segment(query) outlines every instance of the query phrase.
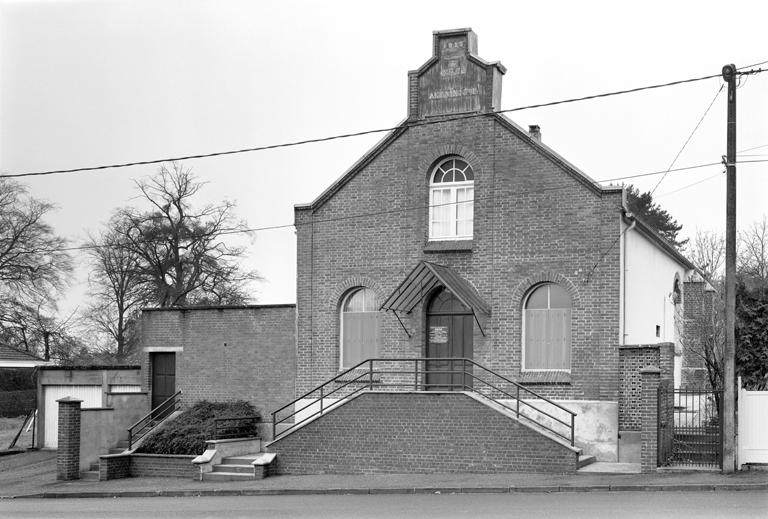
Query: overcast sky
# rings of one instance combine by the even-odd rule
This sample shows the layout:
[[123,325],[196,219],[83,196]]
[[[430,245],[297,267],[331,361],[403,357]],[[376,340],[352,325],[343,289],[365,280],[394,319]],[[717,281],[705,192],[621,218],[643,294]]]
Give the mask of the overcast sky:
[[[154,159],[243,148],[393,126],[405,117],[407,74],[431,57],[432,31],[470,26],[478,35],[480,57],[505,64],[502,109],[719,73],[726,62],[740,67],[768,60],[768,5],[764,1],[696,2],[497,2],[473,1],[303,2],[106,0],[102,1],[0,1],[0,173],[9,174]],[[512,113],[510,117],[522,126],[540,124],[544,142],[596,180],[667,169],[724,82],[717,78],[691,84],[609,98]],[[293,204],[310,202],[380,138],[382,134],[317,144],[186,162],[207,185],[203,192],[206,200],[232,199],[251,228],[293,223]],[[157,166],[136,167],[22,179],[34,196],[53,201],[59,209],[49,217],[56,230],[77,245],[103,225],[114,208],[136,202],[133,180],[155,173]],[[725,182],[722,165],[668,174],[654,195],[691,234],[698,228],[723,231],[725,218]],[[295,237],[292,229],[257,232],[247,262],[265,277],[254,293],[257,303],[295,302]],[[742,160],[765,160],[768,153],[768,75],[749,76],[738,91],[738,150],[764,146],[744,153]],[[726,96],[722,92],[674,167],[718,162],[725,153]],[[741,227],[768,213],[768,162],[739,165],[738,220]],[[61,310],[66,313],[83,303],[87,270],[82,265]],[[660,175],[633,180],[642,191],[654,188]]]

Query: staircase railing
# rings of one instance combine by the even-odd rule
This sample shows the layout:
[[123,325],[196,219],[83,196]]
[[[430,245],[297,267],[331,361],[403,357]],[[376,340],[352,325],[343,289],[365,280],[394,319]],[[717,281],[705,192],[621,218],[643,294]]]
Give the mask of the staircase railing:
[[[576,413],[516,382],[468,358],[377,358],[365,360],[346,370],[295,399],[272,413],[273,439],[278,439],[310,420],[338,405],[340,401],[367,390],[396,391],[468,391],[493,401],[513,413],[518,419],[522,417],[535,423],[542,428],[573,445]],[[511,405],[503,401],[513,401]]]
[[154,429],[168,416],[181,407],[181,403],[180,396],[183,391],[179,390],[131,426],[128,430],[129,435],[128,446],[129,450],[133,448],[133,445],[143,438]]

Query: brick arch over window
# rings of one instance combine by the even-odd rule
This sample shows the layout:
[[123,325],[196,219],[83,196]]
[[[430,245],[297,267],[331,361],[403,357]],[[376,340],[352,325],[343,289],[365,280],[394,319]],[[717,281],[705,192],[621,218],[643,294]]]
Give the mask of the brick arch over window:
[[[382,300],[382,290],[378,283],[365,276],[352,276],[337,285],[333,293],[331,304],[335,305],[336,315],[336,338],[338,357],[338,367],[343,370],[354,366],[366,358],[377,357],[380,346],[380,322],[381,316],[378,307]],[[375,296],[375,304],[369,308],[359,308],[348,314],[345,310],[345,305],[353,297],[362,291],[372,292]]]
[[433,148],[430,154],[424,157],[419,163],[419,169],[424,175],[428,184],[435,167],[441,159],[451,156],[460,156],[470,163],[475,173],[475,178],[484,171],[483,165],[478,156],[470,149],[464,145],[456,144],[445,144]]
[[554,283],[563,287],[569,293],[573,307],[579,306],[580,302],[580,294],[575,284],[569,279],[560,273],[550,272],[541,272],[524,278],[513,290],[512,295],[512,301],[517,301],[518,309],[523,309],[523,305],[527,294],[537,285],[544,283]]
[[369,277],[363,276],[351,276],[338,283],[334,289],[330,298],[329,303],[335,305],[337,309],[339,308],[343,298],[350,290],[359,287],[368,288],[374,291],[379,301],[383,301],[386,296],[380,284]]

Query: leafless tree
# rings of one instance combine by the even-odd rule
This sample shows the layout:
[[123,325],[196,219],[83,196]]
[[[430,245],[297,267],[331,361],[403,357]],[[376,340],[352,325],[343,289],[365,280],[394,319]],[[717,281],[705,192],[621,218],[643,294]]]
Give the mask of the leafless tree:
[[169,166],[163,165],[156,176],[136,183],[141,195],[152,206],[148,211],[131,208],[120,209],[111,221],[110,228],[118,247],[123,248],[127,257],[136,258],[138,275],[144,288],[148,290],[153,303],[159,306],[188,306],[204,304],[238,304],[246,301],[248,284],[260,278],[255,272],[242,270],[239,264],[245,253],[245,249],[227,244],[227,235],[248,233],[246,223],[234,217],[234,203],[226,201],[197,208],[192,207],[192,200],[204,185],[196,180],[191,171],[178,162]]
[[740,274],[762,281],[768,281],[768,217],[764,214],[761,220],[757,221],[744,231],[739,234],[739,243],[740,247],[739,262],[739,268]]
[[725,244],[724,237],[716,232],[710,231],[698,230],[693,238],[692,243],[689,243],[689,253],[691,261],[702,271],[709,280],[716,281],[722,277],[725,258]]
[[130,351],[135,338],[135,327],[140,307],[151,301],[147,285],[142,277],[140,257],[129,248],[121,246],[119,234],[113,230],[115,223],[111,223],[106,231],[97,237],[90,236],[88,252],[91,259],[91,273],[89,277],[90,293],[92,301],[84,313],[85,318],[97,332],[106,335],[114,346],[113,352],[118,362],[122,362]]
[[39,354],[43,348],[42,342],[47,328],[53,319],[50,315],[55,309],[56,297],[65,286],[72,271],[71,258],[65,250],[66,240],[56,235],[50,225],[45,222],[45,217],[53,208],[53,204],[30,197],[24,186],[9,179],[0,179],[0,339],[10,345]]

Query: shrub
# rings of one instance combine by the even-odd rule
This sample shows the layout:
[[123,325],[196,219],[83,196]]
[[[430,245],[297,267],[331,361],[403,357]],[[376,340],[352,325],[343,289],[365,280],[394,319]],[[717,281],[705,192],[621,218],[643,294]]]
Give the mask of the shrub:
[[[144,453],[190,455],[198,455],[204,453],[206,440],[212,439],[214,434],[214,419],[247,416],[259,416],[259,412],[247,401],[219,402],[199,401],[162,428],[149,435],[137,451]],[[257,436],[258,432],[255,426],[242,429],[243,436]]]

